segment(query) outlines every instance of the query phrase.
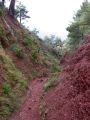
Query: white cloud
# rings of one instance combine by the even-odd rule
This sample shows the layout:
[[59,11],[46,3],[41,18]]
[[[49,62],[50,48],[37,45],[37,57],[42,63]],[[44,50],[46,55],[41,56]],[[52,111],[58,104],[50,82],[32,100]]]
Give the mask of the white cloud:
[[67,34],[66,30],[65,29],[68,25],[72,19],[73,16],[75,11],[79,9],[81,4],[84,1],[82,0],[21,0],[27,7],[30,12],[29,13],[31,17],[30,21],[28,22],[28,26],[30,26],[30,28],[36,28],[44,33],[44,32],[49,34],[53,34],[52,33],[59,35],[57,36],[61,36],[61,38],[65,38]]

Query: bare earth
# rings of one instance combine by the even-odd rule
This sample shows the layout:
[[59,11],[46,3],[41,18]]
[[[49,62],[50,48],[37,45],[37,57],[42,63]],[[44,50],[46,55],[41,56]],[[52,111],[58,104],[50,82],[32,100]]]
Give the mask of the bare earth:
[[40,116],[39,107],[40,103],[39,105],[40,101],[40,98],[42,94],[43,82],[48,78],[38,78],[34,80],[30,83],[30,86],[27,94],[27,98],[26,102],[25,102],[17,113],[14,113],[10,119],[11,120],[40,120]]

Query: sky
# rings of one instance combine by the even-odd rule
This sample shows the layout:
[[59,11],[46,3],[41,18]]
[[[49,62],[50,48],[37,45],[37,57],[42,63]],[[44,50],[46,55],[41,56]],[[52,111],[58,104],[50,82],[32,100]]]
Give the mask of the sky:
[[61,37],[61,39],[66,39],[67,34],[68,34],[66,30],[66,27],[72,22],[73,18],[73,17],[75,13],[80,7],[80,6],[84,0],[18,0],[20,1],[26,6],[29,12],[30,17],[31,17],[26,23],[27,26],[32,30],[32,29],[37,28],[38,31],[39,29],[39,35],[42,37],[46,35],[54,34],[58,36],[59,37]]

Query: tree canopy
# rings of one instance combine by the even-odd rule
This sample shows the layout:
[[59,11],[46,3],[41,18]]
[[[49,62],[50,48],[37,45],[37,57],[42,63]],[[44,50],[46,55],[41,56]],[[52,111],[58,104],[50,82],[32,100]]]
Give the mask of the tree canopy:
[[86,0],[82,3],[82,4],[80,8],[74,16],[73,18],[73,22],[67,27],[67,31],[69,32],[68,37],[68,42],[70,48],[71,46],[71,49],[76,48],[83,40],[84,36],[88,35],[89,33],[90,35],[90,3]]
[[27,18],[29,18],[31,17],[27,15],[28,13],[28,11],[24,5],[20,2],[16,7],[15,12],[15,17],[20,19],[20,24],[22,21],[23,20]]

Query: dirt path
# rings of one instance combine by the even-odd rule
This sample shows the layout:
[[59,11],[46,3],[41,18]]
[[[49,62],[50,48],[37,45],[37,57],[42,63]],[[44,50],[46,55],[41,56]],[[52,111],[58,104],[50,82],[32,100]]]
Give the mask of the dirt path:
[[22,106],[19,112],[18,112],[12,116],[10,120],[40,120],[40,113],[39,108],[40,98],[42,94],[42,90],[44,81],[48,79],[46,78],[39,78],[37,79],[36,79],[30,83],[30,85],[27,95],[27,100],[26,101]]

